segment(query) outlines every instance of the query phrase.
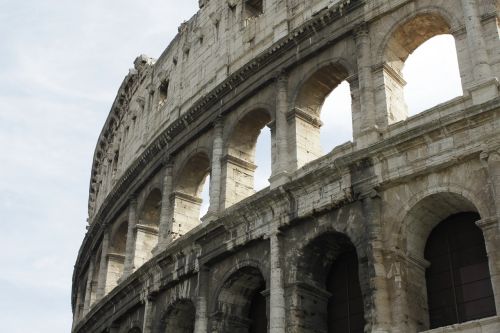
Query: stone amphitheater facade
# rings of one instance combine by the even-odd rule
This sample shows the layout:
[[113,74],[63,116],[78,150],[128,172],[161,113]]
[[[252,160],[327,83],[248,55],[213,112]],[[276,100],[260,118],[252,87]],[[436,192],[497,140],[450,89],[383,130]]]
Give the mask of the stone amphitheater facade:
[[[179,33],[157,60],[140,55],[120,87],[95,149],[90,184],[88,229],[79,252],[73,275],[72,304],[74,333],[105,332],[119,333],[294,332],[500,332],[500,247],[500,99],[499,95],[500,57],[499,0],[200,0],[200,11],[179,27]],[[409,118],[403,92],[405,82],[402,71],[405,60],[421,43],[438,34],[451,34],[455,40],[463,95]],[[320,110],[326,96],[344,79],[349,83],[352,99],[353,140],[323,155],[319,144]],[[272,172],[269,188],[254,192],[255,142],[264,125],[271,129]],[[210,174],[209,209],[200,222],[201,187]]]

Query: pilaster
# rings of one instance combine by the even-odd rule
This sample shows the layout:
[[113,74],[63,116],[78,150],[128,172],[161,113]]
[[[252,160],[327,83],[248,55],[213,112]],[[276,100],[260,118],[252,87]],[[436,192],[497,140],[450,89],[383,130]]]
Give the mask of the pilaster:
[[270,302],[269,311],[269,333],[284,333],[286,328],[285,299],[281,263],[280,264],[281,252],[281,247],[278,230],[274,230],[270,235],[269,239],[270,241]]
[[270,189],[275,188],[285,183],[289,180],[289,171],[288,132],[287,112],[288,110],[288,76],[284,73],[279,73],[276,80],[276,100],[275,123],[275,134],[276,150],[277,157],[273,160],[272,169],[272,175],[270,178]]
[[137,221],[137,200],[135,197],[131,197],[129,201],[129,212],[128,225],[126,245],[126,249],[124,265],[124,269],[122,279],[127,278],[134,270],[134,264],[135,242],[135,232]]
[[159,253],[165,249],[171,240],[170,236],[171,228],[171,222],[173,214],[173,208],[170,197],[173,192],[173,165],[170,161],[165,164],[165,173],[163,181],[163,187],[161,203],[160,221],[159,226],[158,244],[154,251],[155,254]]
[[195,320],[194,333],[208,333],[208,312],[207,314],[208,306],[208,290],[209,286],[208,284],[209,280],[208,273],[208,268],[201,264],[198,274],[198,296],[196,299],[196,315]]
[[110,231],[108,227],[104,232],[102,241],[102,245],[100,263],[96,297],[98,301],[105,295],[106,289],[107,270],[109,243]]
[[472,97],[473,103],[478,104],[482,103],[498,96],[498,91],[499,85],[498,78],[492,77],[492,70],[489,61],[480,17],[479,13],[477,0],[461,0],[467,34],[467,38],[469,53],[472,63],[472,68],[474,79],[474,86],[469,89]]
[[221,161],[223,154],[223,119],[219,118],[215,123],[214,130],[214,135],[211,166],[210,183],[209,193],[210,199],[210,204],[207,216],[204,220],[212,220],[216,218],[220,210],[220,204],[222,177],[222,172]]

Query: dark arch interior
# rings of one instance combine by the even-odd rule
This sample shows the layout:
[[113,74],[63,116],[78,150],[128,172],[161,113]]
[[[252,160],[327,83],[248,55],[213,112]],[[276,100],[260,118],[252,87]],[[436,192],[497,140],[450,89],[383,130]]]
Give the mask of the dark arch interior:
[[160,216],[161,202],[162,195],[159,189],[154,189],[148,196],[144,204],[141,214],[140,218],[142,224],[157,226],[159,225]]
[[248,318],[250,320],[250,324],[249,333],[258,333],[267,332],[267,320],[262,320],[267,318],[266,309],[266,300],[262,293],[265,289],[265,285],[263,284],[257,289],[256,289],[250,303]]
[[252,333],[256,333],[267,332],[267,312],[266,299],[262,294],[266,286],[264,278],[258,269],[254,267],[244,267],[231,275],[225,283],[218,297],[218,311],[223,314],[221,330],[225,332]]
[[263,109],[256,109],[242,117],[234,129],[229,140],[228,151],[230,155],[238,158],[250,163],[255,163],[255,146],[262,129],[269,123],[271,122],[271,118],[267,111]]
[[194,305],[191,301],[186,300],[184,301],[180,301],[174,304],[168,311],[165,320],[165,326],[162,332],[189,333],[193,333],[194,331],[195,314],[196,312]]
[[364,333],[364,314],[363,299],[360,286],[358,274],[358,261],[355,249],[351,248],[337,257],[331,268],[327,278],[326,287],[328,291],[332,294],[328,301],[328,317],[327,322],[328,332],[343,333]]
[[125,221],[118,226],[113,235],[111,240],[111,244],[110,250],[111,248],[112,253],[121,254],[125,254],[126,240],[128,228],[128,223]]
[[203,186],[206,178],[209,173],[210,167],[210,161],[208,157],[205,153],[200,152],[192,156],[184,166],[181,171],[177,179],[176,191],[195,197],[200,197]]
[[299,271],[308,272],[298,279],[322,289],[326,289],[330,295],[324,305],[322,305],[326,320],[322,327],[316,329],[333,333],[363,333],[365,324],[364,315],[364,307],[358,271],[358,261],[356,249],[347,236],[339,233],[327,233],[318,237],[306,246],[303,259],[299,266]]
[[435,328],[496,315],[495,306],[484,240],[481,230],[473,223],[480,219],[479,214],[472,212],[455,214],[442,221],[431,233],[427,241],[425,249],[425,259],[429,261],[430,265],[426,272],[427,295],[428,299],[430,328]]

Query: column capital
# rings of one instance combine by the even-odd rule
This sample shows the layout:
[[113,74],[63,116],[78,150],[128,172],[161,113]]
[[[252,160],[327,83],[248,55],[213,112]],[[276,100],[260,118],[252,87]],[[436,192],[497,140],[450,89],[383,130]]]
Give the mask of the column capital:
[[173,165],[173,160],[172,155],[167,153],[162,157],[161,162],[162,165],[167,168]]
[[213,124],[215,129],[223,129],[224,125],[224,118],[220,113],[214,120]]
[[286,70],[282,69],[281,70],[277,70],[274,74],[274,77],[277,83],[280,84],[287,84],[288,82],[288,73]]
[[129,197],[129,201],[130,205],[136,205],[137,203],[137,196],[135,194],[131,194]]
[[362,22],[355,26],[353,30],[356,41],[361,38],[363,37],[367,37],[369,34],[369,25],[366,23],[368,22]]

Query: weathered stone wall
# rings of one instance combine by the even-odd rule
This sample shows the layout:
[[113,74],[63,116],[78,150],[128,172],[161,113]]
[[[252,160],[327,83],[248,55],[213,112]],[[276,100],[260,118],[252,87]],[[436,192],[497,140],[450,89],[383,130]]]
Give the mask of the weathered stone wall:
[[[326,332],[330,292],[325,282],[332,266],[346,253],[355,253],[364,317],[357,320],[366,332],[422,332],[430,329],[425,272],[429,263],[424,257],[424,249],[431,230],[450,215],[475,211],[482,219],[476,223],[483,233],[496,309],[500,309],[500,240],[498,218],[500,210],[500,103],[498,79],[500,73],[499,6],[492,0],[433,1],[429,0],[263,1],[263,13],[252,18],[260,1],[200,0],[201,10],[188,22],[182,25],[176,38],[157,61],[141,55],[121,87],[96,148],[89,201],[90,226],[78,256],[73,279],[74,332],[247,332],[254,322],[255,294],[265,298],[265,315],[259,314],[270,332]],[[407,119],[401,70],[408,55],[429,38],[445,32],[454,35],[464,95]],[[325,97],[344,79],[349,83],[352,97],[353,140],[324,155],[319,148],[320,112]],[[269,187],[254,193],[255,141],[263,126],[271,127],[272,174]],[[435,332],[500,332],[500,318],[492,317],[441,328]],[[207,214],[199,220],[200,191],[210,175],[210,206]]]

